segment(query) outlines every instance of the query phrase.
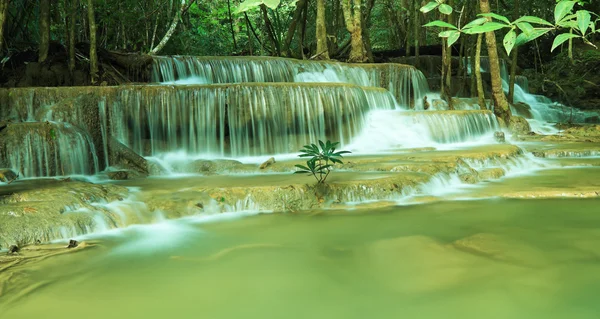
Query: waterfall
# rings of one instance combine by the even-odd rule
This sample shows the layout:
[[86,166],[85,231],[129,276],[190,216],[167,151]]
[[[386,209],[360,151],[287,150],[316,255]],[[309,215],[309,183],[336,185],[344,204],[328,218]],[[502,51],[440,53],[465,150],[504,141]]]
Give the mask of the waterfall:
[[60,176],[83,174],[95,174],[98,170],[98,160],[94,146],[89,135],[84,131],[66,123],[56,123],[46,122],[44,123],[28,123],[10,124],[2,133],[1,138],[3,142],[0,146],[0,166],[9,167],[20,173],[22,177]]
[[242,84],[125,86],[115,87],[58,88],[12,89],[11,104],[20,106],[13,110],[25,120],[29,111],[22,111],[23,107],[33,108],[38,120],[67,120],[77,126],[86,129],[98,141],[96,149],[103,152],[107,134],[111,135],[140,154],[149,155],[182,150],[188,153],[212,155],[222,157],[235,157],[294,152],[307,143],[319,139],[328,138],[345,144],[360,131],[369,110],[392,110],[397,108],[397,104],[390,92],[380,88],[363,88],[355,85],[324,83],[248,83]]
[[493,143],[492,133],[499,130],[499,126],[495,116],[489,111],[406,111],[399,110],[395,111],[374,111],[369,114],[365,127],[348,148],[357,151],[367,152],[389,150],[404,148],[416,148],[427,147],[448,148],[457,143],[473,143],[480,144]]
[[308,61],[280,58],[250,57],[204,57],[184,56],[158,57],[154,58],[152,77],[154,82],[171,83],[184,82],[188,79],[195,79],[204,83],[287,82],[310,82],[347,83],[362,86],[381,87],[389,90],[399,103],[404,106],[415,105],[420,105],[422,98],[429,90],[428,84],[424,75],[412,66],[397,64],[344,64],[336,62],[314,61]]

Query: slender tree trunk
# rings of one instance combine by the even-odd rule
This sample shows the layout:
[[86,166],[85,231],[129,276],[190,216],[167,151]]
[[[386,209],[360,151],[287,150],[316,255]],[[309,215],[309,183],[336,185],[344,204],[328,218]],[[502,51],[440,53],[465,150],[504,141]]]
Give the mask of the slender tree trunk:
[[371,25],[371,13],[374,6],[375,0],[367,0],[365,14],[363,14],[362,29],[362,34],[365,48],[367,56],[369,62],[374,62],[374,58],[373,56],[369,29]]
[[[510,108],[502,87],[502,82],[500,70],[500,66],[497,48],[495,33],[492,31],[485,34],[488,51],[488,55],[490,64],[490,69],[492,88],[492,97],[494,108],[494,114],[498,117],[503,119],[507,125],[510,123],[510,119],[512,115]],[[480,0],[481,13],[489,13],[490,9],[489,0]]]
[[479,34],[477,37],[477,41],[475,57],[475,64],[473,68],[475,73],[478,101],[481,109],[487,109],[485,101],[485,96],[481,72],[481,54],[483,34]]
[[69,48],[68,47],[69,57],[69,70],[72,76],[75,69],[75,40],[76,18],[76,13],[78,6],[78,0],[70,0],[69,13],[69,38],[68,42]]
[[420,15],[419,0],[413,0],[413,9],[414,17],[413,21],[414,27],[414,40],[415,52],[414,54],[415,58],[415,67],[419,69],[420,63],[420,28],[421,30],[420,21]]
[[173,34],[175,33],[178,24],[181,18],[181,16],[185,11],[187,7],[186,0],[181,0],[181,7],[180,11],[175,13],[174,17],[168,30],[162,39],[157,45],[157,46],[151,49],[149,53],[150,55],[154,55],[161,51],[168,42]]
[[231,5],[230,0],[227,0],[228,8],[228,13],[230,25],[230,29],[231,31],[234,48],[234,50],[237,50],[237,44],[234,27],[232,15],[231,10]]
[[291,44],[293,39],[296,32],[297,25],[300,20],[302,16],[303,11],[306,4],[306,0],[299,0],[296,4],[296,8],[294,12],[294,15],[286,33],[286,37],[284,41],[282,49],[282,53],[286,56],[292,56],[290,49]]
[[40,7],[39,30],[40,36],[39,49],[38,62],[42,63],[46,60],[48,56],[50,36],[50,0],[40,0]]
[[93,0],[88,0],[88,19],[90,35],[90,50],[89,54],[90,58],[90,69],[91,83],[94,84],[98,81],[98,70],[97,51],[96,47],[97,43],[96,27]]
[[272,52],[278,56],[281,56],[280,48],[276,38],[272,24],[270,18],[269,18],[267,9],[266,5],[262,4],[261,6],[260,4],[261,13],[262,13],[265,24],[266,31],[272,48]]
[[9,7],[10,0],[0,0],[0,54],[2,51],[4,40],[4,26],[7,19],[8,5]]
[[327,40],[326,17],[326,13],[325,0],[316,0],[317,6],[316,31],[316,38],[317,42],[316,57],[319,59],[323,59],[328,60],[329,56]]
[[351,36],[351,50],[348,62],[364,62],[368,59],[365,48],[362,35],[362,23],[361,0],[353,0],[353,4],[351,4],[351,0],[341,0],[342,2],[344,16],[347,30],[348,30]]
[[[516,76],[517,65],[518,55],[518,47],[515,46],[511,52],[512,57],[510,75],[509,83],[508,102],[512,104],[514,101],[515,82]],[[519,16],[519,0],[514,0],[514,11],[513,18],[516,20]]]
[[306,31],[306,27],[308,14],[308,4],[309,0],[307,0],[307,2],[304,7],[301,19],[300,20],[300,33],[298,49],[299,49],[299,57],[303,59],[305,59],[306,58],[304,52],[304,44]]

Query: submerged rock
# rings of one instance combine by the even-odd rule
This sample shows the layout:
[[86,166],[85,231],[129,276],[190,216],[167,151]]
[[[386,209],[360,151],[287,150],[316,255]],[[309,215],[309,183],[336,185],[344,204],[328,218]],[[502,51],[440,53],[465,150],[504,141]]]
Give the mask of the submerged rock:
[[500,143],[504,143],[506,142],[505,137],[505,133],[500,131],[498,131],[494,133],[494,137],[497,142]]
[[79,246],[79,242],[75,240],[70,239],[69,244],[68,244],[67,248],[75,248]]
[[112,172],[108,172],[107,174],[109,179],[114,180],[127,180],[129,177],[129,173],[126,171],[114,171]]
[[209,175],[227,172],[235,168],[243,165],[241,162],[234,160],[218,159],[220,160],[197,160],[187,165],[185,169],[187,172],[208,174]]
[[264,169],[270,166],[275,163],[275,161],[274,157],[272,157],[260,165],[259,169]]
[[0,182],[2,182],[9,183],[17,179],[18,177],[17,173],[10,169],[6,169],[0,168]]

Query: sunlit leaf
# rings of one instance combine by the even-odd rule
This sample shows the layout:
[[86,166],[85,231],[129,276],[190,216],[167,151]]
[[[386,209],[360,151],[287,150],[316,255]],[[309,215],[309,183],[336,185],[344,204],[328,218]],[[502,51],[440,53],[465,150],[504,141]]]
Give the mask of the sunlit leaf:
[[439,4],[435,1],[432,1],[430,2],[424,6],[420,8],[420,11],[423,13],[427,13],[433,10],[438,7]]
[[551,53],[553,51],[559,46],[566,41],[567,41],[570,39],[581,37],[579,35],[568,33],[564,33],[559,35],[554,39],[554,41],[551,49]]
[[272,9],[274,9],[278,7],[280,3],[280,0],[246,0],[240,4],[234,12],[236,14],[242,13],[247,11],[258,7],[263,4],[268,7]]
[[458,31],[452,31],[453,33],[448,37],[447,42],[448,47],[451,47],[459,38],[461,33]]
[[440,13],[447,15],[448,15],[452,14],[453,10],[454,9],[450,6],[446,4],[441,4],[438,9],[439,9]]
[[512,50],[515,45],[517,36],[515,31],[513,30],[511,30],[511,31],[507,33],[503,40],[503,44],[507,54],[510,54]]
[[511,24],[510,20],[507,18],[501,15],[494,13],[481,13],[483,14],[479,14],[479,16],[486,17],[488,17],[503,21],[504,22],[507,24]]
[[515,44],[516,46],[520,46],[526,43],[534,40],[547,33],[553,29],[536,29],[532,31],[532,32],[528,34],[524,33],[520,33],[517,37]]
[[591,15],[588,11],[584,10],[580,10],[578,11],[577,12],[577,21],[580,32],[584,35],[585,35],[590,24],[591,19]]
[[577,1],[562,1],[558,3],[557,4],[554,11],[555,23],[558,23],[557,24],[566,16],[571,12],[576,2]]
[[495,31],[506,27],[510,27],[508,25],[496,22],[488,22],[482,25],[473,27],[468,29],[464,29],[463,32],[467,34],[476,34]]
[[428,23],[423,26],[426,27],[445,27],[453,29],[457,29],[458,28],[451,24],[440,20],[436,20]]
[[526,22],[519,22],[515,24],[517,25],[517,26],[523,33],[527,34],[530,34],[534,32],[535,30],[535,29],[530,23]]
[[486,18],[479,18],[470,22],[463,27],[463,29],[466,29],[471,28],[477,26],[479,26],[487,22],[489,20]]
[[530,16],[523,16],[515,21],[515,23],[524,22],[532,23],[537,24],[541,24],[551,26],[553,26],[553,24],[545,20],[538,17]]

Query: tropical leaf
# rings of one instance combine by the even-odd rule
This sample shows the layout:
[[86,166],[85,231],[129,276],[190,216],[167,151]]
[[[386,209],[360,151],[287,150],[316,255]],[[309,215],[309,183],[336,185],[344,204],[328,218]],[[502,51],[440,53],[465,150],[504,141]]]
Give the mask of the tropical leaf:
[[463,29],[466,29],[471,28],[477,26],[479,26],[489,21],[488,20],[487,18],[479,18],[470,22],[463,27]]
[[494,13],[481,13],[483,14],[479,14],[479,16],[486,17],[488,17],[503,21],[504,22],[507,24],[511,24],[510,20],[504,16]]
[[591,14],[588,11],[584,10],[580,10],[576,12],[577,16],[577,21],[580,32],[585,36],[587,30],[590,25],[591,18]]
[[453,33],[448,36],[447,43],[448,47],[450,47],[460,38],[460,34],[462,34],[458,31],[453,31]]
[[535,30],[528,34],[524,33],[520,33],[517,37],[515,44],[516,46],[520,46],[526,43],[536,39],[552,30],[553,29],[535,29]]
[[452,14],[453,10],[454,9],[450,6],[446,4],[440,4],[439,9],[438,7],[439,12],[443,14],[448,15]]
[[457,27],[451,24],[440,20],[436,20],[428,23],[423,26],[426,27],[445,27],[457,30]]
[[508,25],[496,22],[488,22],[484,24],[467,29],[463,29],[463,32],[467,34],[476,34],[495,31],[503,28],[508,27]]
[[556,5],[554,13],[555,23],[557,24],[562,21],[564,17],[568,15],[572,10],[576,2],[577,1],[561,1]]
[[524,33],[526,34],[530,34],[535,31],[535,29],[530,23],[526,22],[520,22],[516,23],[517,27]]
[[553,51],[559,46],[566,41],[570,39],[577,38],[581,36],[575,34],[569,33],[564,33],[559,35],[554,39],[554,41],[551,49],[551,53]]
[[436,1],[432,1],[430,2],[424,6],[420,8],[420,11],[423,13],[427,13],[433,10],[439,6],[439,5]]
[[508,55],[509,53],[509,56],[512,50],[515,45],[517,36],[515,31],[513,30],[511,30],[511,31],[507,33],[503,40],[503,44],[505,49]]
[[532,23],[537,24],[541,24],[551,26],[553,26],[553,24],[545,20],[538,17],[532,16],[523,16],[515,21],[515,23],[524,22]]

